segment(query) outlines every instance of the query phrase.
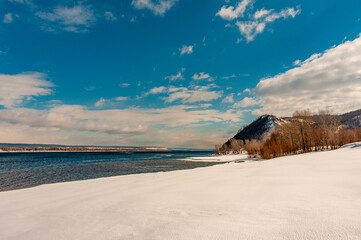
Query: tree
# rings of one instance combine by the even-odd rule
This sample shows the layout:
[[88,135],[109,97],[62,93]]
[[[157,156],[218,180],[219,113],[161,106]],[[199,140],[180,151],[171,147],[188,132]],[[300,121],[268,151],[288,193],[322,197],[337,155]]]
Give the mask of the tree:
[[304,110],[302,111],[296,111],[293,115],[293,117],[298,121],[295,121],[297,127],[299,132],[299,137],[301,145],[301,147],[304,153],[310,149],[310,136],[312,120],[312,112],[309,110]]

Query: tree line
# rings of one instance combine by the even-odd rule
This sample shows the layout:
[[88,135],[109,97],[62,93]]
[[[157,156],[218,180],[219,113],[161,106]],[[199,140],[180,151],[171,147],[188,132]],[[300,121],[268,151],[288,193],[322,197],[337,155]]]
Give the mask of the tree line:
[[343,145],[361,140],[361,129],[347,129],[340,124],[340,119],[328,110],[321,111],[317,114],[313,114],[310,110],[304,110],[302,111],[296,111],[291,118],[277,126],[271,133],[266,133],[263,137],[261,141],[249,140],[242,140],[230,139],[230,145],[225,144],[221,146],[216,146],[215,150],[215,154],[241,153],[246,150],[250,156],[259,156],[265,159],[269,159],[282,156],[302,153],[314,151],[320,151],[336,149]]

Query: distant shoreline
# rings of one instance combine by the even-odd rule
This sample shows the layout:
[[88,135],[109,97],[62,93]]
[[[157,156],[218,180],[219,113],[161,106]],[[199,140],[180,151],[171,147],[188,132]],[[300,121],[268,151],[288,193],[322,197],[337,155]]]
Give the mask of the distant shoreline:
[[56,152],[68,152],[75,153],[80,152],[78,153],[85,152],[136,152],[161,152],[170,151],[170,149],[166,148],[113,148],[64,148],[48,149],[42,148],[44,149],[34,148],[0,148],[0,153],[38,153],[45,152],[43,153]]

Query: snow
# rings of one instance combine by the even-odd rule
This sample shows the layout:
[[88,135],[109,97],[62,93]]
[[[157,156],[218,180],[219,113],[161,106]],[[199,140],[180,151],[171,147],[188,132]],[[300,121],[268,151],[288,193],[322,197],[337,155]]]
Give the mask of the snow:
[[33,188],[0,193],[0,240],[18,239],[35,240],[50,239],[170,239],[235,239],[250,240],[295,239],[320,240],[361,239],[361,142],[334,151],[311,153],[274,159],[266,161],[247,161],[241,164],[229,163],[209,167],[178,171],[123,176],[83,181],[45,185]]
[[347,144],[345,145],[340,148],[340,149],[344,150],[343,149],[347,150],[348,149],[361,149],[361,142],[355,142],[357,143],[353,143]]
[[191,157],[184,159],[185,161],[204,162],[225,162],[242,161],[247,160],[249,159],[248,154],[233,154],[235,155],[229,154],[231,155],[215,155],[204,157]]

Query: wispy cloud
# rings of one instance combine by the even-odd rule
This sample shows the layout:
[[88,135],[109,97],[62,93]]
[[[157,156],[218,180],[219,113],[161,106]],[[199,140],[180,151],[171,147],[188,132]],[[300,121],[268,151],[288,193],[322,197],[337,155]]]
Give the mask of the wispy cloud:
[[132,84],[126,83],[123,83],[119,84],[119,87],[124,88],[126,88],[130,86]]
[[265,28],[266,28],[267,24],[271,23],[278,19],[282,19],[293,18],[297,15],[300,14],[301,10],[292,8],[288,8],[278,12],[273,12],[273,10],[267,10],[261,9],[263,10],[257,11],[254,15],[254,20],[248,21],[237,21],[236,24],[238,26],[239,30],[241,33],[245,38],[247,42],[250,42],[254,40],[256,36],[264,32]]
[[41,73],[33,72],[28,73],[24,73],[13,75],[0,74],[0,105],[1,105],[7,108],[14,107],[20,105],[25,101],[30,100],[34,97],[38,96],[47,95],[51,94],[51,88],[53,85],[51,82],[46,80],[46,75]]
[[251,0],[242,0],[236,5],[238,6],[222,6],[222,8],[215,14],[226,20],[233,20],[240,17],[243,17],[247,7],[252,4],[253,1]]
[[109,21],[113,21],[117,20],[117,19],[114,14],[110,11],[106,11],[104,14],[105,19]]
[[73,32],[83,32],[87,31],[90,26],[96,21],[96,18],[93,11],[89,6],[77,5],[73,7],[61,6],[57,7],[50,12],[37,12],[36,15],[40,18],[46,21],[44,29],[48,31],[54,31],[59,28],[66,31]]
[[185,70],[184,68],[175,75],[166,76],[165,79],[171,81],[184,80],[183,73]]
[[[248,19],[239,20],[244,17],[244,13],[248,7],[252,6],[253,0],[244,0],[240,2],[236,7],[232,6],[224,6],[220,9],[216,15],[226,20],[231,21],[236,20],[235,24],[238,28],[241,34],[248,43],[254,40],[256,36],[264,32],[267,25],[279,19],[296,18],[294,17],[301,13],[301,8],[288,8],[284,9],[279,12],[276,12],[272,9],[268,10],[263,8],[258,10],[253,14],[249,15]],[[228,26],[233,26],[229,22]],[[240,38],[237,43],[241,41]]]
[[234,101],[233,96],[235,95],[233,93],[229,95],[224,98],[223,97],[222,103],[233,103]]
[[133,6],[137,9],[147,9],[151,11],[156,15],[162,16],[175,5],[178,1],[179,0],[133,0],[132,3]]
[[120,97],[116,97],[115,100],[118,101],[125,101],[129,99],[129,97],[128,97],[118,96]]
[[6,14],[5,14],[3,19],[3,23],[8,24],[12,23],[13,21],[13,14],[12,13],[8,13]]
[[212,101],[218,99],[222,96],[223,92],[222,91],[214,90],[219,87],[214,84],[210,84],[205,86],[199,86],[197,85],[188,87],[179,87],[171,86],[167,87],[163,86],[157,87],[152,88],[149,92],[145,93],[144,96],[160,94],[165,95],[168,95],[164,97],[160,97],[167,103],[171,103],[179,101],[182,103],[186,103],[207,102]]
[[233,106],[233,108],[242,108],[258,105],[258,101],[256,99],[248,97],[246,97],[240,101],[235,103]]
[[33,1],[31,0],[8,0],[9,2],[23,4],[32,5],[33,3]]
[[180,48],[179,49],[181,57],[183,55],[189,55],[193,53],[193,50],[194,46],[192,45],[184,45]]
[[129,100],[129,97],[119,96],[118,97],[107,99],[101,98],[93,105],[96,107],[102,107],[108,104],[112,104],[116,102],[124,101]]
[[96,107],[100,107],[104,105],[107,101],[106,99],[102,98],[100,98],[95,104],[94,106]]
[[170,88],[168,97],[164,97],[165,102],[172,103],[170,102],[180,101],[183,103],[207,102],[212,101],[218,99],[223,95],[222,91],[213,90],[216,86],[212,84],[205,86],[193,86],[190,88],[183,88],[185,87],[177,88]]
[[201,80],[210,79],[212,78],[209,74],[202,72],[198,73],[195,73],[192,77],[193,80]]
[[254,13],[253,18],[254,16],[254,19],[258,20],[256,19],[260,19],[270,14],[273,10],[272,10],[260,9],[262,10],[258,10]]
[[151,89],[150,90],[146,95],[157,94],[163,93],[167,92],[167,87],[161,86],[159,87],[155,87]]

